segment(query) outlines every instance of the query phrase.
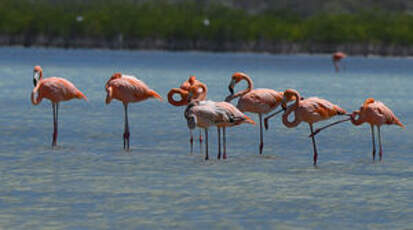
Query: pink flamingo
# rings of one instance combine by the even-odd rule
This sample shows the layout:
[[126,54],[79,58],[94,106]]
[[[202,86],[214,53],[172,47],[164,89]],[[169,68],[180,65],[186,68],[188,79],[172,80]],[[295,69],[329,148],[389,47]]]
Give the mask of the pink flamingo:
[[[379,156],[381,161],[383,152],[381,140],[380,127],[383,125],[397,125],[404,128],[404,126],[389,108],[380,101],[376,101],[372,98],[367,98],[364,103],[360,108],[360,110],[354,111],[351,116],[351,121],[354,125],[358,126],[366,122],[370,124],[371,128],[372,139],[373,151],[372,153],[374,161],[375,157],[376,149],[375,143],[375,139],[374,126],[376,126],[378,131],[379,149]],[[358,116],[358,119],[355,117]]]
[[128,103],[139,102],[145,100],[149,98],[155,98],[162,101],[161,96],[153,90],[148,87],[145,83],[137,79],[133,76],[124,75],[120,73],[114,73],[111,77],[107,82],[105,86],[107,94],[106,100],[106,104],[110,103],[112,99],[116,99],[122,102],[124,106],[125,116],[125,125],[123,137],[124,145],[124,149],[129,151],[130,135],[128,123]]
[[[228,87],[231,94],[224,100],[228,102],[238,97],[239,97],[237,108],[242,112],[246,112],[257,113],[259,117],[260,127],[260,136],[259,153],[262,154],[263,150],[264,143],[263,141],[262,114],[266,114],[277,108],[281,103],[283,97],[283,93],[270,89],[253,89],[253,83],[250,77],[244,73],[237,72],[232,75],[230,83]],[[242,80],[246,81],[248,85],[247,89],[238,92],[234,95],[234,86]],[[274,116],[282,111],[278,111],[271,116]]]
[[[282,122],[286,127],[291,128],[298,126],[303,121],[309,124],[313,146],[314,154],[313,159],[313,163],[316,167],[318,154],[314,135],[313,124],[320,121],[329,119],[334,116],[339,115],[347,115],[345,110],[334,104],[324,99],[313,97],[305,99],[301,99],[300,94],[296,90],[292,89],[287,89],[284,93],[282,105],[285,108],[288,101],[294,98],[296,102],[288,107],[282,117]],[[288,119],[289,115],[294,112],[294,119],[291,123]]]
[[209,160],[208,151],[208,128],[211,126],[216,126],[218,134],[218,153],[217,158],[220,159],[221,155],[221,134],[220,129],[223,128],[223,142],[224,148],[223,159],[226,159],[226,135],[225,128],[238,125],[245,123],[255,124],[256,123],[231,104],[227,102],[201,101],[199,99],[199,92],[198,88],[202,88],[202,94],[207,94],[207,88],[205,84],[197,84],[192,86],[190,91],[189,98],[191,102],[185,110],[185,117],[187,120],[188,129],[193,130],[196,126],[205,129],[205,160]]
[[339,67],[338,63],[343,59],[347,57],[347,55],[342,52],[334,52],[332,56],[332,60],[334,64],[336,72],[339,72]]
[[[181,106],[188,105],[189,102],[187,97],[188,97],[189,92],[190,88],[192,85],[202,83],[198,80],[197,80],[195,76],[191,75],[188,80],[183,82],[179,88],[173,88],[169,91],[167,96],[168,100],[169,103],[174,106]],[[192,154],[193,150],[193,138],[192,133],[191,131],[190,142],[190,151]],[[202,137],[201,128],[200,131],[199,136],[200,148],[202,148],[202,141],[203,141]],[[176,94],[179,94],[181,98],[179,101],[176,100],[172,97]],[[206,94],[201,94],[199,100],[205,100],[206,96]]]
[[34,88],[31,94],[31,100],[32,104],[36,105],[40,103],[43,98],[49,99],[52,103],[53,115],[53,120],[54,128],[52,146],[53,147],[57,145],[58,127],[58,113],[59,103],[62,101],[67,101],[75,98],[87,100],[86,96],[73,85],[72,83],[65,79],[57,77],[50,77],[43,80],[43,72],[41,66],[34,66],[33,78]]

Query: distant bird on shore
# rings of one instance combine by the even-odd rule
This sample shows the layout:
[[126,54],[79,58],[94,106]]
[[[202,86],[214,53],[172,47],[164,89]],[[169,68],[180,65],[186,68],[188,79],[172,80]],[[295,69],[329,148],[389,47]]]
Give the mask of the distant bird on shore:
[[[358,126],[366,122],[370,124],[371,128],[372,140],[373,150],[372,155],[374,161],[376,152],[375,139],[374,126],[376,126],[378,131],[379,149],[379,156],[381,161],[382,159],[383,152],[382,148],[380,128],[383,125],[397,125],[403,128],[405,127],[389,108],[380,101],[376,101],[372,98],[367,98],[364,103],[359,110],[353,112],[351,116],[351,121],[354,125]],[[356,120],[356,115],[358,117]]]
[[[305,122],[309,124],[313,146],[314,153],[313,158],[313,163],[315,167],[317,163],[318,154],[314,135],[313,124],[320,121],[329,119],[334,116],[339,115],[346,115],[346,111],[338,106],[324,99],[319,98],[315,97],[311,97],[306,99],[301,99],[300,95],[297,90],[291,89],[287,89],[284,93],[282,102],[282,106],[287,109],[282,116],[282,122],[286,127],[291,128],[298,126],[301,122]],[[291,123],[288,119],[289,115],[294,111],[294,119]],[[295,99],[295,103],[287,107],[287,102],[291,100],[291,99]]]
[[[189,101],[188,98],[190,87],[196,84],[198,84],[203,83],[196,79],[196,76],[191,75],[188,80],[183,82],[179,88],[172,88],[168,93],[167,97],[170,104],[176,106],[181,106],[188,105]],[[190,142],[190,151],[192,154],[193,150],[193,138],[192,133],[191,131]],[[203,143],[202,132],[200,128],[199,138],[200,146],[201,149],[202,147],[202,141]],[[200,95],[199,101],[200,100],[205,100],[206,98],[207,93],[205,91],[205,94]],[[175,94],[179,94],[181,98],[179,101],[175,101],[174,96]],[[201,87],[200,90],[202,90]]]
[[121,73],[114,73],[111,77],[106,83],[105,88],[107,93],[106,100],[106,104],[110,103],[112,99],[116,99],[122,102],[124,106],[125,118],[125,124],[123,137],[124,145],[124,150],[129,150],[130,144],[130,135],[128,121],[128,111],[127,111],[129,103],[139,102],[145,100],[149,98],[155,98],[162,101],[161,96],[153,90],[148,87],[145,83],[135,78],[134,76],[124,75]]
[[333,52],[332,59],[333,63],[335,67],[336,72],[339,72],[339,62],[343,59],[347,57],[347,55],[342,52],[335,52],[334,54]]
[[[281,103],[283,97],[283,93],[270,89],[253,89],[253,83],[250,77],[244,73],[237,72],[232,75],[230,83],[228,87],[231,94],[224,101],[229,102],[238,97],[239,97],[237,108],[242,112],[246,112],[257,113],[259,117],[260,127],[260,136],[259,153],[262,154],[264,144],[263,140],[262,115],[270,112],[278,107]],[[246,81],[248,85],[247,89],[238,92],[234,95],[234,86],[242,80]],[[277,115],[280,111],[273,114],[272,116]]]
[[33,78],[34,88],[31,94],[31,100],[32,104],[36,105],[40,103],[43,98],[49,99],[52,103],[53,115],[53,122],[54,126],[52,146],[53,147],[57,145],[58,127],[58,115],[59,103],[62,101],[67,101],[75,98],[87,100],[86,96],[80,91],[70,82],[64,78],[54,77],[50,77],[43,80],[43,72],[41,66],[35,66],[33,72]]
[[[205,84],[197,84],[191,87],[189,98],[190,102],[185,111],[185,117],[187,121],[188,128],[191,130],[197,127],[203,128],[205,131],[205,160],[209,160],[208,151],[208,128],[211,126],[216,126],[218,134],[218,151],[217,158],[221,159],[221,127],[223,130],[223,159],[226,159],[226,127],[236,126],[245,123],[255,124],[256,123],[231,104],[227,102],[216,102],[208,100],[206,101],[200,101],[199,98],[204,96],[201,94],[206,94],[207,88]],[[199,88],[202,88],[202,93],[199,93]]]

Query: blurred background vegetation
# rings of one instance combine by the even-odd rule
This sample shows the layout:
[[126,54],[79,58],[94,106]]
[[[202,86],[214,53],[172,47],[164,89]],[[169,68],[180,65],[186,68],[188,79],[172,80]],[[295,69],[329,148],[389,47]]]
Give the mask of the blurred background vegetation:
[[21,43],[26,46],[35,45],[41,37],[45,40],[61,39],[66,46],[71,46],[71,40],[84,38],[126,42],[126,48],[135,48],[132,41],[144,40],[149,41],[183,41],[195,44],[201,41],[219,44],[213,49],[220,50],[220,43],[237,42],[252,42],[312,44],[370,44],[411,46],[413,41],[413,1],[409,0],[280,0],[226,0],[222,1],[196,0],[156,0],[152,1],[136,0],[0,0],[0,36],[7,36],[8,40],[3,38],[2,45]]

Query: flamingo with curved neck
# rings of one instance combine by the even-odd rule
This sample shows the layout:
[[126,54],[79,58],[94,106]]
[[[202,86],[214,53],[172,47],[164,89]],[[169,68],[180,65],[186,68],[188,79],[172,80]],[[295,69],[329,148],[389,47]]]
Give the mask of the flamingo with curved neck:
[[374,126],[376,126],[378,131],[379,149],[379,160],[382,160],[383,151],[382,146],[381,133],[380,129],[382,125],[397,125],[403,128],[405,127],[400,121],[388,107],[381,102],[376,100],[372,98],[367,98],[364,103],[359,110],[354,111],[351,115],[351,120],[352,124],[358,126],[364,123],[368,123],[371,127],[372,141],[373,150],[372,155],[374,161],[375,159],[376,148],[375,141],[375,135]]
[[[263,127],[262,115],[270,112],[277,108],[281,103],[283,97],[283,93],[270,89],[254,89],[253,81],[246,73],[237,72],[232,75],[231,80],[228,87],[230,94],[224,101],[230,102],[234,99],[239,97],[237,107],[240,111],[245,112],[257,113],[259,117],[260,125],[260,136],[259,153],[262,154],[263,150],[264,143],[263,138]],[[235,85],[242,81],[246,81],[248,85],[246,89],[240,91],[234,94],[234,89]],[[274,116],[282,111],[278,111],[271,116]]]
[[81,91],[76,88],[74,84],[63,78],[57,77],[50,77],[43,80],[43,72],[41,66],[35,66],[33,72],[33,80],[34,88],[31,94],[31,101],[33,105],[38,105],[44,97],[52,102],[53,116],[53,122],[54,126],[52,146],[53,147],[57,146],[58,126],[58,117],[59,103],[62,101],[67,101],[73,99],[83,99],[87,101],[86,97]]
[[[318,154],[315,139],[315,133],[313,129],[313,124],[323,120],[326,120],[337,115],[346,115],[346,111],[338,106],[324,99],[313,97],[305,99],[301,99],[300,95],[297,90],[291,89],[287,89],[284,93],[282,104],[282,106],[287,108],[282,117],[282,121],[285,126],[289,128],[293,128],[298,126],[302,122],[308,123],[310,128],[314,154],[313,157],[313,163],[315,167],[317,163]],[[293,104],[287,107],[287,102],[292,99],[296,100]],[[294,120],[289,122],[288,118],[294,111]],[[339,121],[342,122],[350,119]]]
[[[188,79],[181,84],[179,88],[173,88],[169,91],[167,95],[168,101],[171,105],[176,106],[183,106],[188,105],[189,101],[188,97],[189,93],[190,87],[195,84],[201,83],[200,81],[196,79],[196,76],[192,75],[188,78]],[[189,139],[190,145],[190,151],[192,154],[193,150],[193,136],[191,131],[190,136],[190,141]],[[202,152],[202,145],[203,139],[201,129],[199,132],[199,138],[200,148]],[[173,96],[177,94],[179,94],[180,98],[180,100],[175,100]],[[205,93],[202,99],[200,100],[205,100],[207,94]]]

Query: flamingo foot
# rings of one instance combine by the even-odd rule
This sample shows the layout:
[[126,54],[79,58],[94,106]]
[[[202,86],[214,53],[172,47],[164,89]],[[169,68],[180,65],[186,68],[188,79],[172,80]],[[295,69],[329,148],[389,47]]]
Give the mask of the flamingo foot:
[[379,151],[379,161],[382,161],[382,157],[383,153],[382,151]]
[[372,153],[373,161],[375,160],[376,151],[374,149]]
[[259,153],[262,154],[263,150],[263,145],[265,144],[261,143],[260,144],[259,149]]
[[317,168],[317,154],[315,154],[314,157],[313,162],[313,166]]
[[53,135],[52,147],[56,147],[57,145],[57,132],[54,132]]

